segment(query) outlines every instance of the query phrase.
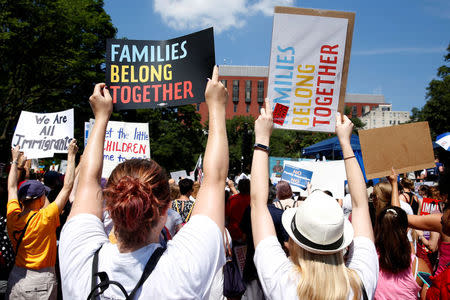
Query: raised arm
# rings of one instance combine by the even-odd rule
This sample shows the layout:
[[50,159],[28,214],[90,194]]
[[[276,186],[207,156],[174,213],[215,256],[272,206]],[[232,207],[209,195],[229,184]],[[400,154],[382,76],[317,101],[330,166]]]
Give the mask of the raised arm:
[[19,160],[22,160],[23,152],[20,151],[20,147],[18,145],[11,149],[12,157],[11,166],[8,178],[8,202],[14,199],[18,199],[18,174],[19,176],[18,168]]
[[367,237],[373,241],[374,239],[370,216],[368,206],[368,202],[365,182],[358,162],[351,147],[350,140],[353,128],[353,124],[345,114],[341,120],[341,114],[337,113],[336,118],[336,131],[343,153],[346,172],[352,203],[352,223],[355,236],[363,236]]
[[398,176],[394,168],[392,166],[391,171],[391,175],[389,176],[387,176],[387,178],[390,183],[392,188],[391,199],[391,206],[395,206],[400,207],[399,193],[398,190],[398,183],[397,178]]
[[100,83],[95,86],[93,94],[89,99],[95,118],[95,122],[90,135],[87,146],[85,150],[81,161],[79,182],[72,208],[68,219],[78,214],[85,213],[93,214],[101,219],[103,214],[103,194],[101,188],[101,175],[103,163],[103,151],[106,128],[112,111],[112,99],[109,92],[104,83]]
[[75,162],[76,154],[78,150],[75,139],[72,139],[69,145],[68,150],[67,167],[64,179],[64,183],[63,187],[56,198],[55,202],[58,207],[59,213],[63,211],[65,204],[66,204],[73,187],[75,178]]
[[225,109],[228,96],[228,91],[218,79],[219,74],[219,70],[216,65],[213,70],[212,78],[207,84],[205,92],[205,97],[208,108],[209,116],[209,128],[208,137],[203,164],[203,181],[198,194],[195,206],[194,205],[193,215],[200,214],[210,217],[219,227],[223,232],[224,224],[224,205],[225,199],[224,192],[228,170],[229,158],[228,146],[225,121]]
[[408,219],[409,227],[411,227],[415,229],[433,231],[440,233],[442,233],[441,230],[442,232],[441,220],[442,214],[438,213],[439,214],[433,214],[422,216],[412,215],[408,215]]
[[[253,155],[253,158],[251,170],[251,221],[254,245],[256,249],[258,244],[268,236],[276,236],[276,233],[272,218],[269,212],[267,205],[268,195],[269,191],[268,186],[269,179],[268,166],[268,152],[259,148],[255,148]],[[268,99],[265,100],[265,108],[261,108],[261,114],[255,122],[255,143],[269,146],[270,138],[273,126],[273,122],[272,111]]]

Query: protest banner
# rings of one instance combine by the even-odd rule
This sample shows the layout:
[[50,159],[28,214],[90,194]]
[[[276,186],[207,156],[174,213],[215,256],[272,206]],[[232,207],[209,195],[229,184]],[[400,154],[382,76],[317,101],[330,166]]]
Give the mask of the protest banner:
[[284,162],[287,161],[310,161],[313,159],[301,158],[296,158],[278,157],[274,157],[270,156],[269,159],[269,169],[270,179],[273,185],[279,182],[283,173],[284,169]]
[[68,161],[66,160],[61,160],[59,169],[59,173],[64,174],[65,174],[67,169],[67,165]]
[[178,184],[179,180],[189,177],[187,176],[187,172],[184,170],[179,170],[181,171],[170,172],[171,178],[175,180],[176,184]]
[[393,166],[398,174],[435,167],[433,149],[428,122],[420,122],[415,123],[405,124],[359,131],[359,137],[367,180],[368,179],[378,178],[390,175]]
[[68,110],[52,113],[36,113],[25,111],[21,112],[11,143],[12,148],[19,145],[24,154],[28,159],[53,157],[55,153],[67,153],[69,144],[74,135],[74,112],[72,108]]
[[294,166],[286,165],[282,174],[281,180],[287,181],[291,186],[295,186],[305,190],[307,188],[307,184],[312,181],[311,180],[313,173],[311,171],[295,167]]
[[[344,161],[342,159],[337,161],[325,161],[327,162],[319,161],[286,161],[284,167],[290,166],[298,168],[312,171],[311,184],[313,190],[317,189],[330,191],[333,195],[333,197],[342,199],[344,197],[346,176]],[[294,192],[301,192],[301,195],[305,195],[302,189],[294,185],[291,187]]]
[[[136,123],[113,121],[109,121],[107,126],[104,145],[102,178],[108,178],[114,168],[120,163],[128,159],[139,158],[150,158],[150,153],[149,134],[148,123]],[[94,125],[95,120],[91,119],[89,127],[92,129]]]
[[440,204],[442,201],[440,200],[423,197],[422,200],[422,205],[420,210],[420,214],[421,216],[426,215],[437,213],[440,213]]
[[160,106],[176,106],[204,102],[204,92],[207,82],[207,78],[211,77],[213,67],[215,63],[213,28],[204,30],[174,39],[163,41],[153,41],[114,39],[107,40],[106,66],[106,83],[112,95],[114,106],[117,110],[147,108],[154,108]]
[[90,128],[90,122],[84,122],[84,148],[86,148],[88,140]]
[[268,86],[268,94],[273,110],[274,128],[312,131],[335,132],[335,116],[337,111],[343,112],[355,14],[348,12],[282,7],[275,7],[270,60]]

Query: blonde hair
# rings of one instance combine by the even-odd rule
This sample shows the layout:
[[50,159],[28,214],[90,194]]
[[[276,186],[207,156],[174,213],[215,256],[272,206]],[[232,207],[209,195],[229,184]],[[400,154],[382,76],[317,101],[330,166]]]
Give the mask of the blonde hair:
[[378,215],[386,206],[390,205],[391,202],[392,188],[391,184],[387,182],[381,182],[377,184],[376,184],[373,189],[373,194],[375,197],[374,201],[374,205],[376,210],[376,214],[378,217]]
[[301,274],[297,289],[297,294],[299,299],[321,300],[321,299],[338,300],[347,299],[350,289],[354,292],[353,300],[361,299],[361,280],[354,270],[348,269],[345,265],[342,251],[332,254],[315,254],[305,250],[299,246],[291,239],[289,239],[289,245],[290,259],[296,265],[296,270]]
[[193,184],[193,192],[191,193],[192,197],[196,199],[200,188],[200,183],[197,181],[196,180]]

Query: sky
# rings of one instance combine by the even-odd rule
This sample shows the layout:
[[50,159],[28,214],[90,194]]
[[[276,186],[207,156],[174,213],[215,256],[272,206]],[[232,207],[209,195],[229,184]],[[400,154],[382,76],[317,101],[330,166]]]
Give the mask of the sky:
[[216,63],[220,65],[246,65],[269,66],[270,50],[274,5],[324,9],[356,12],[356,16],[347,86],[347,93],[374,94],[384,94],[386,102],[392,103],[394,111],[409,111],[414,107],[422,107],[426,101],[426,88],[429,82],[436,77],[438,67],[445,63],[443,58],[450,41],[450,0],[387,0],[369,1],[347,0],[323,0],[310,1],[288,0],[105,0],[105,9],[118,31],[117,38],[123,38],[145,40],[162,40],[171,39],[210,27],[214,27]]

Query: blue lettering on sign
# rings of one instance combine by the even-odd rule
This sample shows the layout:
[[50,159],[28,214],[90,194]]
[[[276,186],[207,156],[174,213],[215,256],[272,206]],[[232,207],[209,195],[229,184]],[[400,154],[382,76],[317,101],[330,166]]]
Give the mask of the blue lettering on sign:
[[311,180],[313,173],[312,171],[307,170],[292,166],[288,165],[285,165],[282,175],[281,179],[286,181],[290,184],[294,186],[298,187],[302,189],[306,189],[307,185]]

